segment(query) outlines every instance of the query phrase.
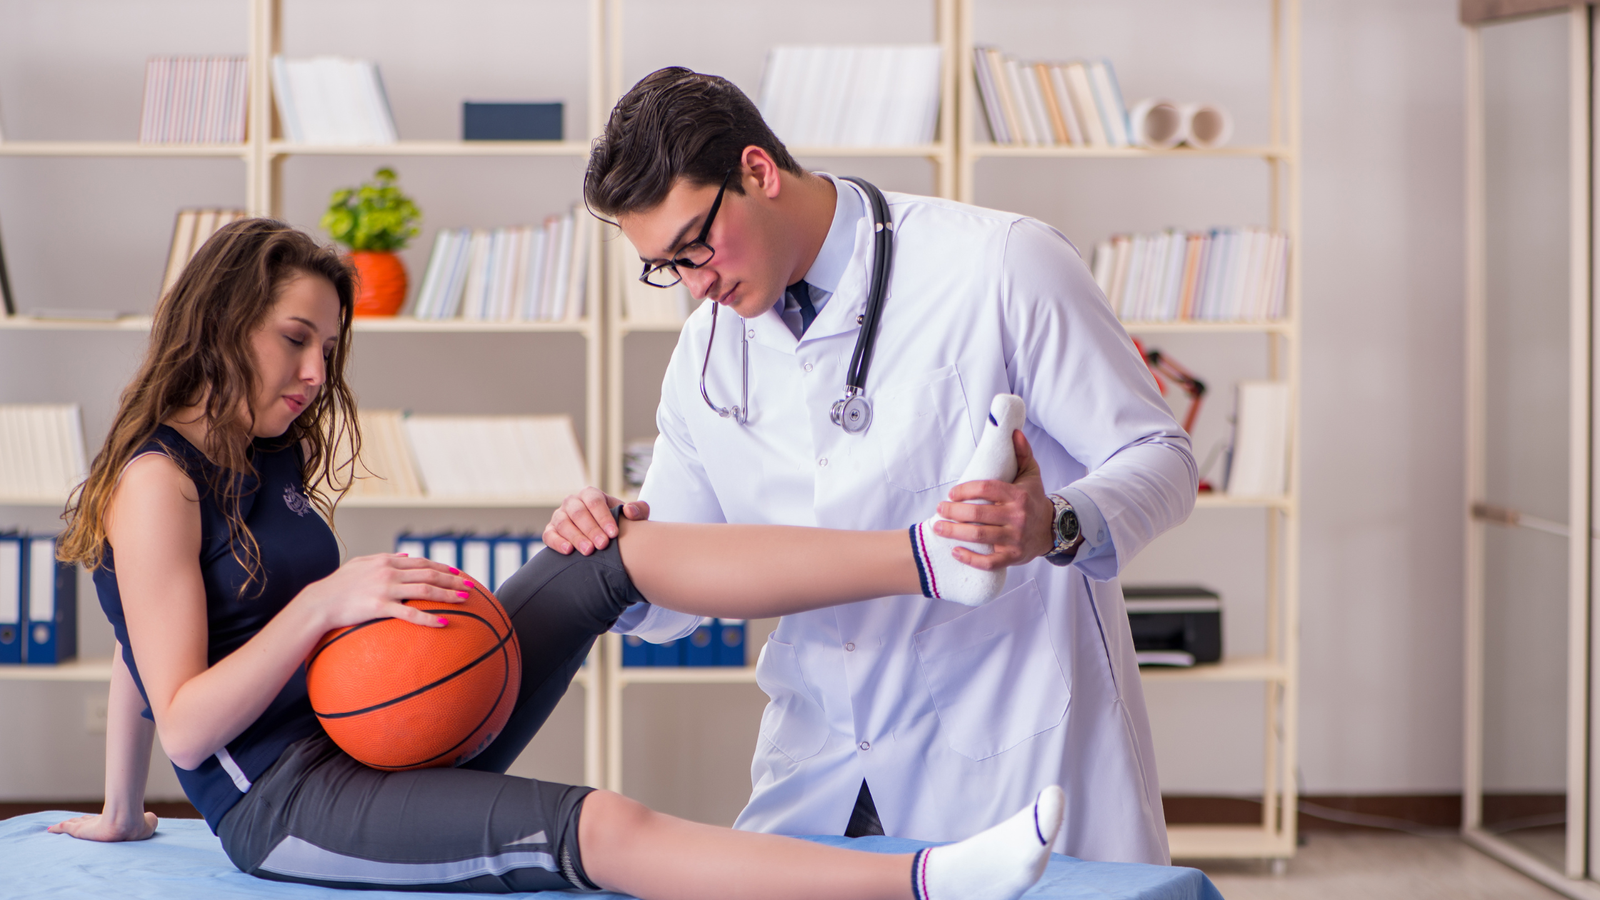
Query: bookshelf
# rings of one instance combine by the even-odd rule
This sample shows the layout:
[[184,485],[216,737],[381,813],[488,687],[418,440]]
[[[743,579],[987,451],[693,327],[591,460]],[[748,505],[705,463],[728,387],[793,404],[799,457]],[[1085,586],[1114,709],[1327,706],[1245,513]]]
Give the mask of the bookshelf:
[[1267,11],[1270,44],[1268,140],[1260,144],[1200,149],[1185,147],[1167,149],[1000,145],[979,137],[986,132],[973,67],[976,7],[1004,6],[1003,0],[959,0],[955,58],[959,69],[958,131],[959,200],[983,205],[979,170],[1014,165],[1020,160],[1051,160],[1064,167],[1089,160],[1161,161],[1174,166],[1185,160],[1222,159],[1259,160],[1266,171],[1267,227],[1289,234],[1291,247],[1286,316],[1279,320],[1227,322],[1204,321],[1123,322],[1132,335],[1255,336],[1266,342],[1267,377],[1289,382],[1292,412],[1288,490],[1283,497],[1244,497],[1205,493],[1197,499],[1195,517],[1203,523],[1213,510],[1259,510],[1266,520],[1264,653],[1257,657],[1225,657],[1221,663],[1187,669],[1144,669],[1144,683],[1258,683],[1264,690],[1262,799],[1263,815],[1259,826],[1171,826],[1167,832],[1174,859],[1269,857],[1278,868],[1296,851],[1296,807],[1299,526],[1300,287],[1299,282],[1300,199],[1298,167],[1300,136],[1299,85],[1299,0],[1270,0]]
[[[286,186],[303,175],[288,163],[297,159],[344,158],[375,166],[386,160],[432,158],[464,162],[527,159],[537,179],[553,161],[580,167],[589,152],[587,137],[598,132],[604,114],[604,0],[563,0],[566,7],[581,11],[583,31],[571,45],[573,56],[582,53],[585,86],[580,95],[565,98],[569,107],[578,109],[580,139],[548,142],[476,142],[430,139],[375,145],[296,144],[283,139],[273,102],[270,69],[271,56],[285,51],[286,17],[316,15],[314,9],[282,0],[246,0],[239,4],[249,79],[246,102],[246,140],[240,144],[212,145],[145,144],[129,140],[0,140],[0,158],[71,159],[121,158],[190,160],[209,159],[238,160],[242,165],[242,205],[250,214],[286,217]],[[417,339],[444,338],[513,340],[528,353],[537,353],[552,340],[580,341],[584,456],[590,480],[602,478],[604,317],[601,249],[597,237],[590,247],[584,318],[578,321],[542,322],[421,321],[410,319],[357,319],[358,357],[394,357],[417,345]],[[12,333],[15,339],[59,343],[63,348],[93,332],[147,334],[151,323],[149,314],[130,314],[111,320],[56,319],[0,315],[0,335]],[[340,506],[342,510],[475,512],[476,519],[558,506],[561,496],[459,500],[351,498]],[[584,779],[591,784],[602,782],[600,645],[574,681],[584,686]],[[0,667],[0,681],[14,683],[54,681],[96,682],[109,679],[109,660],[84,660],[58,667]],[[60,507],[64,499],[0,498],[0,510],[37,516],[41,507]],[[239,33],[216,32],[216,42],[237,47]],[[518,392],[518,404],[539,404],[538,392]],[[125,299],[74,304],[89,307],[128,304]],[[80,609],[93,613],[93,594],[80,598]],[[414,287],[424,273],[416,268],[410,274]],[[27,226],[13,218],[6,223],[13,229]],[[121,383],[106,386],[109,391],[121,390]],[[364,22],[381,31],[384,23]],[[528,216],[552,210],[531,209]],[[316,187],[325,193],[333,183]]]

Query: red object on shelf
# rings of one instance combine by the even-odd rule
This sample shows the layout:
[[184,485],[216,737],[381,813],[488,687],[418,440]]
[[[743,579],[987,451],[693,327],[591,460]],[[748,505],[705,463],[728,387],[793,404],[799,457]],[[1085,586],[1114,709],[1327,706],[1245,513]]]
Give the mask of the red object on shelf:
[[[1183,420],[1182,427],[1186,433],[1193,434],[1193,427],[1207,389],[1205,383],[1158,349],[1146,349],[1138,338],[1131,338],[1155,379],[1158,389],[1164,396],[1167,392],[1167,379],[1180,386],[1190,399],[1190,404]],[[1202,479],[1198,489],[1201,493],[1212,491],[1212,486]]]
[[352,251],[348,257],[356,272],[354,314],[358,316],[395,316],[405,302],[408,284],[406,270],[398,255],[392,252]]

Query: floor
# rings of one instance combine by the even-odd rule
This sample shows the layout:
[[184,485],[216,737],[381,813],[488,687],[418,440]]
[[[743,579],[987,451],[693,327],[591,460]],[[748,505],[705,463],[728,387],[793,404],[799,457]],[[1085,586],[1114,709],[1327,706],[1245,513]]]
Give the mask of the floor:
[[1450,836],[1428,837],[1367,832],[1310,832],[1284,876],[1273,876],[1265,863],[1258,861],[1220,861],[1199,863],[1227,900],[1401,900],[1563,900],[1562,896]]

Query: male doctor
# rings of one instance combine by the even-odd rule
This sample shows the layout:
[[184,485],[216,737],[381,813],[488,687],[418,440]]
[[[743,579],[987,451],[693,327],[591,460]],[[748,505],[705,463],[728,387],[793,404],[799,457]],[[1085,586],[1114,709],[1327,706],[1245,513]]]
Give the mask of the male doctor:
[[[907,526],[940,513],[939,535],[995,546],[986,557],[958,547],[956,559],[985,569],[1011,564],[1005,595],[977,609],[926,597],[892,597],[784,617],[760,654],[757,682],[769,697],[752,766],[753,792],[735,827],[787,834],[875,834],[952,842],[999,822],[1049,784],[1060,783],[1068,801],[1056,850],[1084,859],[1167,864],[1169,855],[1147,718],[1117,574],[1150,540],[1188,517],[1198,482],[1190,445],[1076,251],[1059,232],[1033,219],[926,197],[889,193],[894,239],[892,271],[865,390],[873,415],[864,433],[848,433],[831,419],[861,330],[874,254],[872,207],[861,187],[800,168],[739,88],[722,79],[672,67],[650,74],[619,101],[591,154],[584,192],[592,210],[616,220],[644,263],[641,278],[659,287],[683,281],[702,304],[685,325],[663,382],[654,458],[632,518],[880,529]],[[1016,443],[1023,462],[1030,452],[1044,478],[954,484],[974,450],[994,395],[1023,396],[1028,419]],[[568,499],[544,533],[548,547],[590,553],[617,534],[607,509],[619,502],[592,488]],[[640,603],[617,628],[659,642],[688,634],[698,620]],[[748,411],[743,423],[712,408],[742,404],[748,379]],[[720,306],[720,327],[712,341],[713,308]]]

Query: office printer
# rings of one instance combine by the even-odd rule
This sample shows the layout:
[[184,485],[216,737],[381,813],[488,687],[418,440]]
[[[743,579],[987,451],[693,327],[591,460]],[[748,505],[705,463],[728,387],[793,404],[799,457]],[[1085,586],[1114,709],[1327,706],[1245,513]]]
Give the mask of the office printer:
[[1196,663],[1217,662],[1222,656],[1221,601],[1216,592],[1197,586],[1125,586],[1123,592],[1137,658],[1140,665],[1192,666]]

